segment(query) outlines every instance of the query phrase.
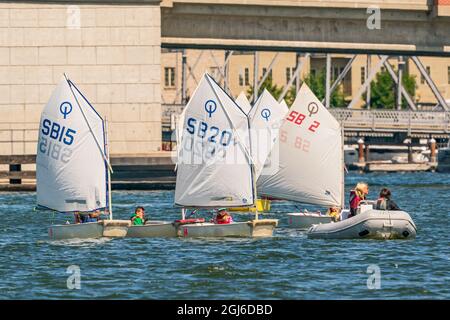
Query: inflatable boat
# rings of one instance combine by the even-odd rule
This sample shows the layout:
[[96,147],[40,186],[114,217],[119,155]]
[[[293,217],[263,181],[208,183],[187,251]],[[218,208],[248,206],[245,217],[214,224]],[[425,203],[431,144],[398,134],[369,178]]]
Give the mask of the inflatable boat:
[[318,213],[287,213],[288,219],[289,227],[298,229],[303,230],[308,230],[312,225],[317,224],[324,224],[332,222],[332,217],[327,215],[323,215]]
[[417,229],[409,214],[403,211],[393,211],[369,209],[353,217],[341,221],[314,225],[307,231],[308,238],[323,239],[411,239],[415,238]]

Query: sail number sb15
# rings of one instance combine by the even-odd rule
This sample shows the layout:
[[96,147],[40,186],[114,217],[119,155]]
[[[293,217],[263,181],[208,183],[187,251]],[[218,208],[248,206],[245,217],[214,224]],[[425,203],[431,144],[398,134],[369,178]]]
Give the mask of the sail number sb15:
[[72,129],[61,125],[48,119],[44,119],[42,125],[41,134],[42,132],[41,138],[39,142],[39,152],[56,160],[65,163],[69,162],[73,150],[63,145],[69,146],[73,144],[74,138],[77,131]]

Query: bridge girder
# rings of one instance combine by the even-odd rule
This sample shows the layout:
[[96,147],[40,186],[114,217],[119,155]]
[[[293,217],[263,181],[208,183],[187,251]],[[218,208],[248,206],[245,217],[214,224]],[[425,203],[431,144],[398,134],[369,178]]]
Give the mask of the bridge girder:
[[274,1],[258,1],[268,3],[268,5],[251,5],[236,1],[215,2],[209,1],[172,1],[170,5],[161,7],[162,39],[162,46],[168,48],[184,48],[275,51],[297,51],[339,53],[360,53],[402,55],[450,56],[450,41],[448,35],[450,28],[450,16],[435,16],[429,7],[381,8],[381,28],[372,30],[367,28],[368,14],[365,7],[336,7],[287,5],[281,6],[274,5]]

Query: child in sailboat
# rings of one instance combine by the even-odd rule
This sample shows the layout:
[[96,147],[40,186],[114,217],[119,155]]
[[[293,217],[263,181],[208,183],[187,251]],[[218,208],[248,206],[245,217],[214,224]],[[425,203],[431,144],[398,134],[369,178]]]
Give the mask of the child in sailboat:
[[349,218],[354,216],[357,214],[357,210],[361,201],[366,199],[366,198],[369,193],[369,188],[367,184],[359,181],[353,191],[351,189],[349,201],[350,207],[350,211]]
[[329,216],[336,222],[340,220],[340,208],[336,207],[332,207],[328,209],[327,214]]
[[217,224],[229,224],[233,222],[233,220],[231,216],[226,210],[226,208],[219,208],[216,216],[214,217],[213,222]]
[[133,225],[144,225],[145,223],[145,210],[144,208],[139,206],[135,210],[135,214],[131,217],[131,221]]

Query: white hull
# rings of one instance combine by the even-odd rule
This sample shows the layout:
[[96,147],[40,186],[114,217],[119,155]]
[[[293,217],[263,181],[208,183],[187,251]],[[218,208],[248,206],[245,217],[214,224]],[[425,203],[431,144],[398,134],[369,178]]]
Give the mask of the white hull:
[[91,222],[93,223],[74,224],[58,225],[54,225],[50,226],[48,231],[50,239],[55,240],[76,239],[99,238],[103,237],[103,231],[104,227],[102,222]]
[[239,222],[228,224],[199,223],[187,224],[178,224],[174,222],[160,221],[150,221],[142,226],[132,226],[129,220],[107,220],[91,223],[76,224],[54,225],[49,228],[49,237],[54,240],[111,237],[119,238],[124,237],[138,238],[157,237],[257,237],[272,237],[274,228],[277,226],[278,220],[266,219],[243,222]]
[[261,220],[254,220],[246,222],[234,222],[229,224],[200,223],[180,225],[177,231],[178,236],[183,237],[271,237],[275,228],[279,221],[275,219],[263,219]]
[[312,225],[317,224],[323,224],[332,222],[332,218],[329,216],[321,215],[313,213],[289,213],[287,214],[289,221],[289,227],[298,229],[305,230],[309,229]]
[[54,240],[75,239],[100,238],[103,237],[125,237],[130,223],[128,220],[104,220],[97,222],[75,224],[53,225],[49,227],[49,237]]
[[307,235],[309,238],[332,239],[413,239],[416,235],[416,227],[409,214],[403,211],[384,211],[371,209],[355,216],[338,222],[324,224],[314,225],[308,230]]
[[126,235],[126,237],[140,238],[151,237],[176,237],[177,235],[176,228],[173,222],[161,221],[148,221],[145,225],[139,226],[130,226]]

